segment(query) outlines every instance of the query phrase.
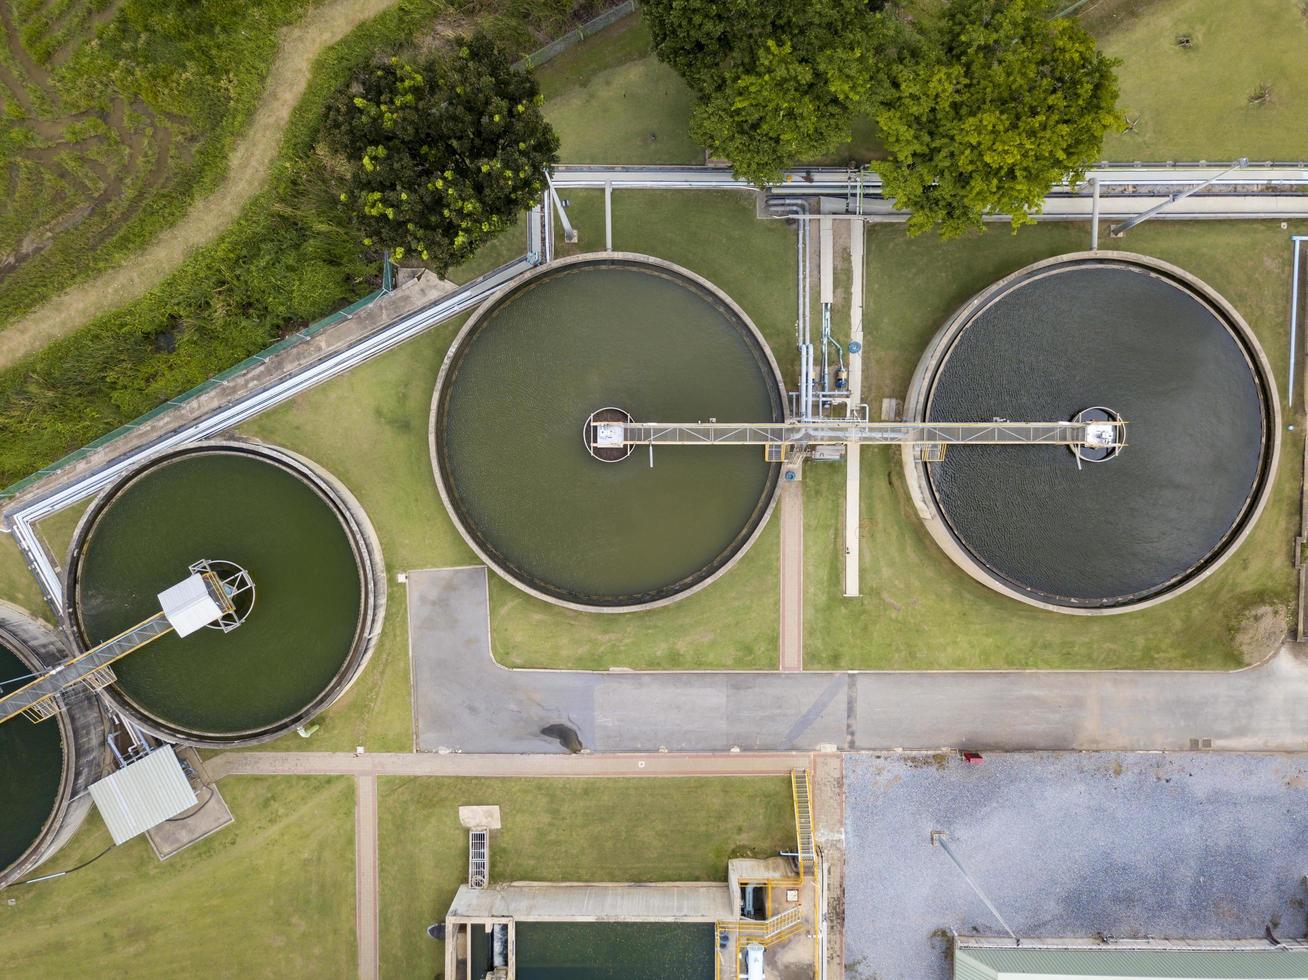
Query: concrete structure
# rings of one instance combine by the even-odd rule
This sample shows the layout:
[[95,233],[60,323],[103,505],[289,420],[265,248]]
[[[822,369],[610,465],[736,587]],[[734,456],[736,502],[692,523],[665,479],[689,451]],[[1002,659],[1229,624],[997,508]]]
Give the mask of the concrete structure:
[[1047,610],[1074,615],[1111,615],[1147,608],[1183,593],[1210,576],[1238,549],[1256,523],[1270,495],[1280,455],[1281,415],[1271,367],[1254,333],[1237,310],[1206,283],[1182,269],[1157,258],[1124,251],[1100,250],[1065,254],[1038,261],[1016,271],[978,292],[953,314],[929,342],[912,377],[904,403],[903,419],[918,422],[926,420],[935,376],[955,340],[969,327],[975,318],[1017,284],[1059,269],[1098,262],[1123,263],[1144,268],[1205,305],[1223,323],[1242,347],[1261,391],[1267,443],[1249,505],[1216,553],[1163,589],[1139,600],[1108,606],[1076,606],[1045,601],[1035,594],[1015,588],[988,569],[980,557],[974,556],[949,527],[933,491],[927,462],[907,444],[900,454],[907,490],[927,530],[943,551],[971,577],[1004,595]]
[[89,792],[116,845],[121,844],[196,805],[197,799],[171,746],[163,746],[91,785]]
[[[85,790],[104,773],[106,760],[104,720],[98,701],[90,694],[79,691],[64,695],[65,710],[40,724],[58,725],[63,751],[63,771],[54,809],[40,834],[20,857],[6,868],[0,868],[0,889],[22,879],[70,840],[91,808],[91,801]],[[0,642],[33,671],[54,666],[67,658],[69,652],[52,630],[15,606],[0,599]],[[18,719],[10,724],[30,724],[25,719]]]
[[467,321],[449,346],[434,389],[428,425],[430,459],[441,500],[464,541],[487,567],[521,590],[544,601],[583,612],[618,613],[663,607],[702,590],[728,572],[756,541],[768,523],[777,500],[779,480],[772,476],[759,510],[756,525],[714,572],[663,598],[620,605],[600,605],[571,600],[542,591],[512,572],[469,528],[455,498],[453,482],[443,466],[440,435],[447,381],[459,362],[468,341],[474,337],[486,317],[514,291],[529,286],[532,281],[562,269],[620,263],[650,267],[671,278],[678,278],[709,294],[715,302],[730,313],[748,343],[752,345],[768,368],[764,369],[775,385],[775,402],[779,407],[787,404],[786,392],[778,364],[766,340],[742,308],[710,281],[692,271],[665,260],[643,254],[618,251],[577,255],[542,264],[491,295]]
[[155,467],[190,453],[221,452],[250,456],[278,465],[305,483],[334,511],[347,535],[360,573],[361,612],[351,650],[332,682],[306,706],[276,725],[247,735],[224,737],[183,729],[148,714],[110,685],[102,693],[112,709],[130,719],[136,726],[162,740],[180,744],[210,747],[258,744],[294,730],[333,703],[352,686],[375,650],[384,619],[388,584],[379,540],[362,506],[344,485],[305,457],[287,450],[249,440],[203,441],[154,458],[104,491],[78,522],[66,562],[61,605],[67,612],[66,634],[75,651],[91,648],[77,618],[82,551],[99,517],[129,485]]

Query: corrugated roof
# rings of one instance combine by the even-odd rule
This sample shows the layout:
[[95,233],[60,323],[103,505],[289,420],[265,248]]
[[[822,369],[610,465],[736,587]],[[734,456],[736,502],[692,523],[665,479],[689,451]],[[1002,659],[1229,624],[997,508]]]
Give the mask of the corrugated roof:
[[116,844],[120,844],[194,806],[197,801],[172,747],[165,746],[91,785],[90,793]]
[[959,946],[955,955],[955,980],[1131,980],[1308,980],[1308,950],[1271,947],[1247,949],[1055,949],[1041,948],[971,947]]
[[163,612],[179,637],[184,637],[219,619],[224,612],[210,594],[203,577],[198,573],[194,573],[189,578],[159,593],[157,597]]

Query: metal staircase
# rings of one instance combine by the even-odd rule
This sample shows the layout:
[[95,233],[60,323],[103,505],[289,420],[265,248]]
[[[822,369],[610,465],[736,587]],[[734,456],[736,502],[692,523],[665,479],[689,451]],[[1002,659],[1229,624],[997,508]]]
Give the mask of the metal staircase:
[[471,829],[469,835],[469,849],[468,886],[475,889],[483,889],[487,886],[489,874],[489,832],[485,829]]
[[797,860],[801,882],[815,874],[816,862],[816,851],[813,834],[813,819],[812,815],[810,773],[808,769],[793,769],[791,775],[797,842]]

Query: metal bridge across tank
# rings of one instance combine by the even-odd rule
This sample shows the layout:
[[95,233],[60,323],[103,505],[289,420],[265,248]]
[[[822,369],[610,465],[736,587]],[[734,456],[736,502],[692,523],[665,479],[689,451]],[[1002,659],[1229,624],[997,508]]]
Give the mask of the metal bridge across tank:
[[595,446],[670,445],[812,445],[846,443],[946,445],[971,444],[1001,445],[1124,446],[1126,423],[1119,420],[1104,421],[1016,422],[997,420],[986,422],[878,422],[859,420],[826,419],[770,424],[708,422],[704,423],[595,423]]
[[[117,680],[111,664],[157,639],[175,631],[182,638],[204,627],[230,632],[242,623],[253,603],[254,584],[246,571],[231,562],[202,560],[190,566],[191,576],[157,595],[162,610],[143,621],[91,649],[56,666],[8,695],[0,697],[0,725],[23,713],[34,722],[50,718],[64,709],[60,695],[77,687],[94,693]],[[238,612],[234,599],[244,595],[248,604]]]
[[174,630],[164,613],[160,612],[80,656],[65,662],[49,672],[0,700],[0,724],[24,713],[35,722],[57,714],[61,707],[55,697],[79,684],[91,691],[99,690],[117,680],[110,664],[131,652]]

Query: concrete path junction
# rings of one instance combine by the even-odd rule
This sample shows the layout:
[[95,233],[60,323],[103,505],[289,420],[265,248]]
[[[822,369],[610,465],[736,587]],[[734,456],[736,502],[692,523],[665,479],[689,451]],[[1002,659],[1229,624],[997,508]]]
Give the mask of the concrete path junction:
[[507,669],[494,661],[490,646],[486,568],[411,571],[407,577],[417,750],[485,754],[561,753],[574,749],[608,753],[794,752],[891,749],[1066,750],[1177,750],[1200,749],[1301,751],[1308,748],[1308,657],[1289,646],[1258,667],[1233,672],[1169,671],[756,672],[746,671],[644,672]]

